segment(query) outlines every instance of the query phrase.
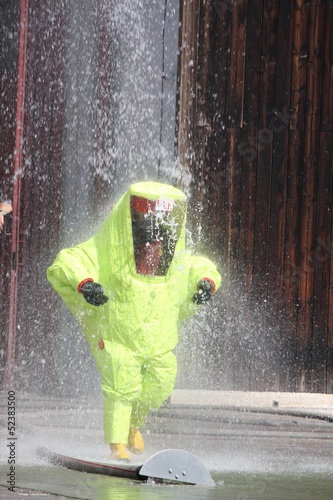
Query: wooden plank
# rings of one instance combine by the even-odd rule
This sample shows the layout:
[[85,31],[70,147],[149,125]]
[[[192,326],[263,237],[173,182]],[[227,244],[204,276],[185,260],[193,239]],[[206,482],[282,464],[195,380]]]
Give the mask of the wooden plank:
[[270,271],[268,263],[269,237],[269,220],[271,195],[272,144],[274,131],[273,114],[275,103],[275,80],[277,57],[277,33],[278,1],[271,1],[264,4],[262,30],[260,80],[259,105],[259,127],[257,149],[258,158],[256,192],[255,209],[254,259],[254,271],[257,293],[259,298],[267,301],[267,283]]
[[[328,290],[328,304],[325,313],[327,316],[327,345],[326,364],[327,368],[326,379],[326,393],[333,393],[333,225],[331,223],[329,240],[327,241],[326,250],[329,255],[329,278],[327,286]],[[328,190],[332,198],[333,186],[332,174],[333,154],[333,133],[328,133],[324,135],[326,147],[322,148],[322,160],[324,164],[324,168],[330,172],[331,176],[331,183],[327,185]],[[330,209],[330,215],[332,219],[333,201],[332,199]],[[330,244],[328,248],[328,241]]]
[[212,105],[213,99],[213,85],[214,81],[212,68],[215,62],[212,57],[214,40],[211,29],[214,24],[214,10],[208,2],[202,9],[202,13],[199,18],[198,58],[199,63],[197,67],[196,84],[196,126],[206,128],[208,133],[211,133],[212,122],[214,115],[214,109]]
[[299,245],[300,223],[300,216],[301,208],[300,204],[301,190],[301,176],[303,160],[303,145],[302,132],[297,130],[293,130],[289,132],[289,159],[287,179],[285,224],[285,240],[283,278],[283,301],[284,321],[282,327],[282,336],[283,334],[281,357],[280,390],[296,391],[296,369],[295,365],[297,354],[296,344],[297,344],[298,301],[299,289],[300,265]]
[[227,200],[227,185],[226,181],[225,168],[221,165],[222,161],[220,157],[220,148],[226,149],[226,138],[219,136],[217,137],[214,130],[210,139],[210,150],[209,155],[211,164],[210,169],[210,184],[208,188],[209,208],[209,221],[210,229],[209,231],[210,239],[213,243],[216,253],[215,260],[218,259],[223,267],[223,269],[227,269],[226,258],[228,245],[227,232],[226,230],[227,224],[228,205]]
[[255,145],[257,157],[256,178],[254,205],[255,211],[253,251],[253,293],[254,307],[260,310],[260,316],[257,320],[261,346],[255,361],[258,379],[255,388],[260,391],[272,388],[272,381],[270,376],[273,372],[272,358],[276,349],[272,349],[272,339],[270,338],[271,326],[269,319],[273,317],[268,295],[268,283],[271,269],[269,263],[269,237],[270,229],[269,220],[271,197],[271,180],[273,131],[270,127],[270,120],[274,106],[275,91],[276,52],[277,32],[276,19],[277,11],[272,2],[268,2],[263,8],[262,33],[259,92],[258,126],[257,141]]
[[[63,94],[64,90],[63,79],[63,22],[65,18],[62,12],[62,4],[55,4],[49,0],[41,9],[32,8],[29,26],[28,41],[28,68],[26,90],[26,104],[25,135],[27,139],[24,154],[25,168],[22,185],[22,201],[21,205],[22,231],[21,239],[25,241],[26,254],[22,254],[19,279],[19,305],[18,321],[21,326],[18,356],[23,363],[20,372],[23,390],[26,383],[33,384],[36,390],[45,390],[47,381],[41,375],[44,369],[42,361],[46,347],[50,350],[48,369],[53,374],[52,346],[54,339],[54,317],[48,308],[55,295],[46,283],[45,271],[57,251],[61,209],[60,205],[61,189],[61,144],[63,133]],[[34,357],[28,356],[28,349],[34,352]],[[24,376],[29,371],[29,380]],[[45,335],[46,330],[50,335]]]
[[304,169],[303,184],[302,217],[300,240],[301,254],[300,295],[300,307],[299,312],[302,319],[299,323],[300,373],[300,390],[309,390],[311,383],[311,372],[309,368],[311,364],[311,347],[313,304],[313,267],[308,265],[312,259],[315,242],[315,218],[317,198],[317,184],[319,152],[319,137],[317,132],[320,124],[320,117],[319,112],[321,96],[321,80],[324,19],[324,1],[312,1],[310,7],[309,42],[309,60],[307,78],[307,109],[305,123]]
[[326,359],[327,353],[328,331],[329,293],[330,277],[330,263],[332,250],[331,235],[332,220],[331,211],[333,199],[332,191],[333,181],[333,174],[332,169],[333,161],[332,134],[321,133],[321,143],[318,176],[318,197],[316,219],[316,243],[313,258],[314,285],[313,298],[313,318],[312,351],[311,366],[313,377],[311,380],[311,392],[325,392],[326,384]]
[[259,151],[265,147],[266,143],[271,144],[273,136],[273,121],[275,104],[276,82],[276,73],[278,41],[278,18],[279,0],[271,0],[264,3],[263,11],[262,30],[260,74],[259,112],[259,129],[262,130],[258,145]]
[[227,108],[226,104],[228,100],[230,63],[231,43],[231,13],[232,9],[228,9],[226,3],[221,0],[211,0],[213,8],[213,15],[215,22],[212,26],[214,38],[214,54],[211,55],[214,57],[214,89],[213,96],[215,108],[215,114],[213,122],[213,126],[221,133],[227,129]]
[[[19,364],[29,371],[33,362],[37,364],[36,373],[40,365],[37,361],[38,353],[35,349],[36,345],[35,331],[37,320],[36,307],[33,303],[32,296],[40,305],[40,290],[35,290],[37,286],[37,265],[35,256],[40,254],[38,231],[39,224],[41,220],[40,207],[40,198],[44,196],[36,186],[38,179],[45,173],[41,171],[40,160],[36,146],[41,140],[45,146],[46,136],[40,136],[39,131],[42,123],[46,127],[39,112],[41,107],[37,100],[43,97],[42,83],[44,84],[43,72],[44,64],[41,69],[41,57],[40,42],[42,27],[40,20],[40,13],[37,15],[36,8],[30,10],[27,55],[26,113],[25,118],[25,134],[27,141],[24,153],[24,162],[27,168],[24,173],[22,184],[21,213],[21,229],[29,227],[26,240],[27,248],[26,260],[23,269],[20,268],[19,280],[20,284],[18,322],[23,318],[24,311],[29,310],[30,314],[22,324],[23,328],[19,330],[19,335],[23,335],[25,342],[18,341],[18,355],[20,360]],[[26,359],[26,351],[28,344],[34,354],[34,359]],[[34,39],[39,41],[34,44],[30,42]],[[29,216],[29,224],[25,218]],[[33,276],[28,281],[27,276]],[[25,293],[21,295],[23,289]],[[37,70],[39,74],[36,76]]]
[[275,80],[276,84],[275,106],[274,107],[275,115],[272,119],[274,124],[271,128],[273,132],[272,157],[271,192],[269,227],[269,265],[268,296],[269,304],[275,320],[271,326],[271,344],[274,349],[275,356],[271,361],[271,373],[266,376],[275,389],[279,390],[281,373],[284,369],[281,362],[285,347],[284,332],[281,326],[282,306],[285,235],[286,197],[289,151],[289,108],[291,73],[291,65],[286,63],[290,58],[292,43],[292,4],[287,0],[280,0],[278,12],[277,59]]
[[[257,165],[258,123],[259,105],[258,98],[260,86],[260,70],[262,15],[263,2],[255,1],[248,3],[247,18],[247,48],[244,83],[244,101],[243,124],[241,141],[238,145],[238,151],[241,156],[241,168],[240,187],[241,193],[240,214],[239,249],[239,267],[242,272],[242,304],[244,317],[248,317],[247,325],[256,325],[255,315],[256,289],[253,277],[254,239],[256,182],[257,178]],[[261,357],[264,351],[260,350],[252,351],[251,356],[253,362],[249,363],[247,343],[251,343],[250,339],[257,333],[251,329],[251,331],[245,330],[244,349],[241,354],[245,356],[242,382],[246,386],[245,390],[260,390],[262,380],[261,373]]]
[[[280,190],[280,195],[279,202],[284,203],[285,199],[286,165],[288,158],[287,143],[289,143],[290,115],[289,111],[290,105],[291,65],[285,62],[290,60],[290,56],[292,49],[292,32],[293,26],[292,13],[292,4],[287,0],[280,0],[279,5],[278,34],[277,57],[277,64],[275,77],[276,87],[275,104],[269,127],[273,130],[273,157],[276,165],[281,171],[277,170],[279,178],[271,180],[274,185],[274,180],[278,181],[277,186]],[[278,262],[283,262],[281,255],[281,250],[279,253]],[[279,234],[283,235],[283,230]],[[281,153],[281,157],[277,156]],[[280,216],[277,220],[281,220]],[[279,243],[283,245],[283,241]]]
[[[0,187],[2,196],[12,200],[13,187],[12,183],[13,163],[13,153],[15,146],[15,123],[17,91],[17,75],[11,72],[7,74],[7,78],[0,78],[0,126],[1,130],[0,139],[0,146],[2,159],[0,163]],[[2,292],[2,299],[0,305],[1,328],[0,331],[0,344],[3,350],[2,366],[4,367],[8,354],[9,309],[10,303],[10,298],[12,239],[12,214],[5,217],[5,225],[0,235],[0,284]],[[4,383],[5,369],[0,370],[0,385],[4,388]]]
[[308,57],[308,32],[310,9],[310,0],[295,0],[293,18],[294,18],[293,31],[293,37],[292,56],[291,60],[292,64],[291,99],[290,105],[291,119],[290,128],[294,130],[303,130],[305,126],[306,96],[307,71]]
[[227,102],[229,78],[230,61],[231,9],[227,9],[225,2],[212,0],[210,3],[211,7],[211,50],[210,54],[211,62],[210,68],[211,74],[211,91],[210,95],[211,101],[207,104],[210,108],[210,116],[212,131],[211,142],[211,163],[210,168],[212,172],[210,189],[213,206],[213,211],[210,215],[213,226],[213,231],[216,236],[216,246],[221,248],[223,267],[226,266],[227,275],[226,279],[229,280],[230,261],[228,257],[228,221],[230,205],[228,199],[229,173],[229,145],[228,130],[226,126],[227,120]]
[[245,64],[246,45],[247,41],[246,37],[247,23],[247,0],[239,0],[233,7],[231,11],[231,36],[229,84],[227,106],[227,128],[243,127],[244,88]]
[[[13,154],[15,147],[16,115],[18,88],[18,77],[17,73],[18,63],[19,33],[20,5],[18,0],[1,3],[0,50],[0,147],[1,154],[0,169],[0,196],[13,202]],[[0,344],[2,351],[0,377],[0,385],[4,388],[6,373],[5,367],[7,363],[9,342],[11,293],[12,241],[13,214],[5,216],[5,224],[0,234],[0,282],[1,292],[0,315],[1,320],[0,337]]]
[[180,51],[181,61],[179,91],[179,110],[178,147],[179,157],[181,164],[188,165],[192,165],[193,161],[194,146],[193,143],[193,131],[196,121],[195,115],[196,109],[196,85],[197,63],[197,51],[198,23],[199,21],[198,12],[200,0],[183,0],[181,4],[181,34]]
[[332,49],[333,45],[333,1],[327,1],[325,7],[325,26],[324,31],[325,35],[323,63],[323,92],[321,109],[322,117],[321,129],[325,131],[333,131],[333,53]]
[[289,143],[289,165],[287,177],[286,209],[285,236],[285,249],[283,278],[284,304],[293,317],[296,312],[295,306],[297,302],[298,292],[300,267],[299,240],[300,229],[301,207],[300,201],[301,195],[301,190],[303,150],[303,140],[301,131],[291,131]]
[[[213,8],[209,3],[200,6],[200,10],[198,28],[198,61],[196,75],[196,103],[195,142],[194,146],[196,161],[192,171],[195,171],[195,177],[201,181],[194,188],[196,201],[200,203],[199,211],[197,209],[197,226],[200,230],[198,244],[198,251],[204,251],[205,246],[207,251],[207,244],[213,235],[208,227],[212,219],[212,212],[214,211],[211,176],[212,176],[211,151],[211,144],[212,124],[214,112],[212,105],[212,97],[213,72],[212,67],[214,63],[212,59],[213,49],[213,39],[211,31],[211,27],[213,23]],[[201,241],[203,245],[201,249]]]
[[116,98],[117,94],[115,72],[116,74],[116,51],[112,21],[112,16],[109,2],[102,0],[100,6],[97,20],[99,29],[98,34],[98,57],[97,84],[98,88],[97,93],[97,107],[95,131],[96,142],[94,154],[95,164],[91,167],[92,186],[92,207],[95,214],[98,214],[101,208],[110,197],[110,187],[108,179],[112,178],[115,174],[116,166],[115,161],[110,161],[110,152],[114,146],[115,140],[115,132],[117,117],[117,107]]
[[238,146],[241,136],[241,129],[228,129],[228,141],[226,149],[227,175],[226,179],[228,192],[227,197],[228,202],[227,217],[227,238],[228,242],[227,251],[227,268],[229,280],[239,282],[239,278],[241,273],[241,269],[239,269],[239,254],[240,220],[241,198],[241,159],[238,150]]
[[245,271],[244,287],[250,291],[252,287],[253,247],[254,238],[255,194],[257,159],[258,121],[258,111],[259,105],[257,97],[259,95],[260,75],[261,31],[261,26],[262,6],[261,2],[254,1],[248,4],[247,23],[247,29],[248,51],[245,70],[244,87],[244,120],[245,124],[243,129],[242,140],[238,147],[238,150],[242,157],[241,181],[242,191],[241,209],[240,232],[240,259]]
[[198,53],[199,25],[200,0],[182,0],[180,7],[180,21],[181,25],[180,34],[180,59],[179,92],[178,135],[177,142],[180,164],[184,166],[189,172],[193,179],[191,185],[192,195],[189,205],[189,210],[193,216],[188,220],[188,226],[196,241],[197,231],[202,225],[203,187],[202,169],[201,166],[202,159],[197,157],[197,142],[198,138],[196,129],[197,89]]

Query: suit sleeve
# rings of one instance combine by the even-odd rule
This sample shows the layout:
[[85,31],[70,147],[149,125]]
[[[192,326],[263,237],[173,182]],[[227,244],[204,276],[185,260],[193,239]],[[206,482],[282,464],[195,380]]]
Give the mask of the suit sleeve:
[[190,256],[187,261],[188,270],[187,299],[183,304],[181,309],[179,318],[181,322],[196,313],[201,306],[193,302],[192,298],[197,291],[197,285],[200,280],[205,278],[212,282],[214,294],[221,285],[221,276],[216,267],[209,259],[199,256]]
[[84,244],[71,248],[60,251],[52,265],[47,270],[47,277],[52,286],[59,295],[63,297],[69,293],[73,292],[77,293],[79,284],[84,280],[90,278],[95,281],[98,281],[98,271],[96,250],[92,241],[89,241]]
[[191,269],[189,278],[190,284],[193,288],[193,294],[197,291],[196,287],[198,282],[203,279],[207,279],[212,283],[213,287],[213,294],[217,291],[221,284],[221,276],[216,267],[215,264],[208,259],[204,257],[198,256],[192,256]]

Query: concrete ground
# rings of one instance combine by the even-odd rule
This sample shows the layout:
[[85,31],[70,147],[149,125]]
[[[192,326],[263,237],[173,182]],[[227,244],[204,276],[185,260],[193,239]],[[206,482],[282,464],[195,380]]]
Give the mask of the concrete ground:
[[[153,454],[165,448],[182,448],[195,454],[211,470],[221,474],[230,472],[315,474],[320,473],[333,473],[333,395],[276,393],[255,393],[176,390],[168,403],[158,410],[151,413],[143,430],[146,443],[145,454],[136,459],[140,465]],[[35,395],[17,393],[15,397],[15,457],[17,466],[40,465],[35,450],[42,445],[56,452],[87,459],[108,461],[108,448],[103,442],[102,402],[81,399],[40,397]],[[0,412],[1,466],[4,471],[8,467],[9,449],[7,445],[10,438],[8,428],[7,392],[2,392]],[[18,490],[11,499],[24,497],[39,498],[38,493]],[[0,495],[8,490],[1,479]]]

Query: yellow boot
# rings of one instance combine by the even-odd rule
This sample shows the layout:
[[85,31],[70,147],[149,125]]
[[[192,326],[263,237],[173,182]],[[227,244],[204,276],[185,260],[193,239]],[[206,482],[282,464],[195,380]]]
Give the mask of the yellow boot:
[[144,441],[140,431],[137,429],[130,429],[128,439],[128,446],[129,450],[136,454],[140,454],[143,453],[144,449]]
[[127,463],[131,461],[131,456],[129,453],[125,444],[112,443],[110,444],[111,452],[111,459],[116,461],[127,462]]

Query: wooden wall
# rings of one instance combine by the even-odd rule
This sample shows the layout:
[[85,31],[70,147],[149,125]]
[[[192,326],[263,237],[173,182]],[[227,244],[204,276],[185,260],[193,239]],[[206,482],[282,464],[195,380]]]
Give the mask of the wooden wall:
[[[0,384],[8,370],[6,363],[9,328],[9,296],[14,297],[15,328],[14,332],[15,356],[14,385],[10,389],[23,389],[34,392],[40,390],[50,391],[56,389],[52,383],[53,365],[52,347],[54,340],[54,295],[46,283],[46,269],[57,245],[59,236],[61,188],[61,149],[62,145],[64,88],[63,71],[64,54],[63,49],[63,27],[64,5],[62,1],[56,4],[51,0],[30,0],[27,28],[26,66],[24,124],[24,134],[21,169],[13,176],[13,153],[15,144],[16,106],[18,75],[17,61],[19,49],[18,45],[19,35],[20,1],[7,2],[8,10],[11,14],[7,27],[16,48],[12,58],[12,73],[5,73],[2,81],[9,96],[9,105],[2,101],[1,124],[6,132],[4,144],[5,148],[1,145],[2,161],[0,167],[1,182],[5,195],[12,200],[15,183],[20,182],[18,212],[6,217],[6,231],[1,234],[1,286],[4,306],[1,312],[1,346],[3,357],[2,369],[0,373]],[[19,220],[19,256],[13,256],[12,228]],[[49,373],[49,379],[44,378],[45,373]]]
[[[15,126],[17,95],[17,73],[18,51],[19,9],[19,0],[15,0],[1,4],[0,41],[1,48],[0,53],[0,135],[0,195],[12,200],[13,187],[12,180],[13,153],[15,146]],[[0,367],[0,384],[3,379],[7,353],[6,347],[8,335],[9,319],[11,255],[11,234],[12,230],[11,217],[8,217],[5,228],[0,234],[0,280],[1,290],[0,313]]]
[[[180,57],[178,147],[181,160],[193,173],[193,209],[197,215],[195,223],[210,228],[200,240],[203,247],[210,240],[212,251],[220,261],[225,275],[223,294],[225,316],[235,311],[235,298],[231,291],[240,290],[244,300],[238,304],[239,312],[253,319],[253,311],[261,307],[261,317],[270,333],[266,339],[254,337],[255,345],[252,350],[242,349],[242,340],[236,332],[229,346],[231,357],[225,361],[233,375],[232,388],[333,392],[333,257],[332,253],[333,99],[333,0],[181,0],[181,53]],[[220,323],[222,334],[227,327],[221,311]],[[266,343],[266,355],[260,355],[262,341]]]

